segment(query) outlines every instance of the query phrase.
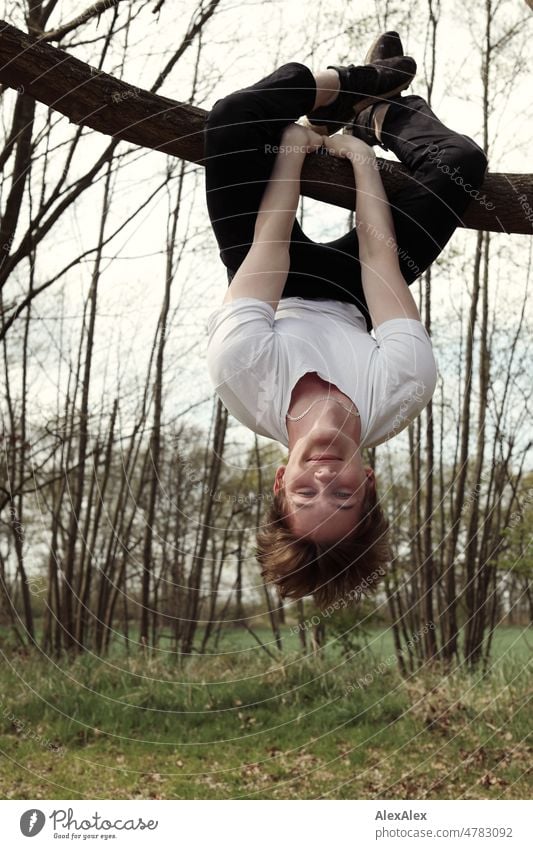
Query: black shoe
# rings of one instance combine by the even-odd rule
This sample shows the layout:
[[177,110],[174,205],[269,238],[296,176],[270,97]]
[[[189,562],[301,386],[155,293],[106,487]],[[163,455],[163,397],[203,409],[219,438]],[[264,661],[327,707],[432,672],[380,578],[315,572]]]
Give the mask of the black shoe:
[[369,49],[364,60],[364,64],[372,64],[392,57],[404,55],[403,46],[399,34],[394,31],[387,31],[377,37]]
[[388,150],[385,144],[377,138],[374,128],[374,112],[379,105],[384,102],[402,102],[401,94],[387,99],[378,100],[368,106],[357,114],[352,121],[343,128],[343,134],[351,135],[360,139],[370,146],[379,145],[383,150]]
[[409,86],[416,72],[416,62],[412,57],[400,56],[381,60],[377,63],[360,66],[327,66],[338,71],[340,79],[340,91],[333,103],[315,110],[307,116],[308,125],[315,129],[322,127],[330,135],[338,131],[369,105],[377,101],[392,97]]
[[343,128],[342,132],[347,135],[351,135],[358,138],[370,146],[381,145],[374,131],[373,117],[375,109],[379,105],[379,101],[368,106],[357,114],[352,121]]
[[[343,128],[343,133],[352,135],[360,139],[370,146],[378,145],[387,150],[386,146],[379,141],[373,129],[374,111],[381,101],[377,101],[359,112],[350,123]],[[394,31],[388,31],[378,36],[367,52],[365,59],[365,64],[378,63],[385,59],[404,55],[403,46],[399,34]],[[394,99],[401,99],[397,95]]]

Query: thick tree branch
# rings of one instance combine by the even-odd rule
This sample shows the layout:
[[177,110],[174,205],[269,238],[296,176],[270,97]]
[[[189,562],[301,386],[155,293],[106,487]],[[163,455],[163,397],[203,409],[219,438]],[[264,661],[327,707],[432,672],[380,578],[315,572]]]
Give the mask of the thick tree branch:
[[[101,133],[193,162],[202,164],[205,110],[166,98],[128,84],[102,72],[58,49],[31,37],[0,20],[0,83],[19,90],[65,115],[72,123],[89,127]],[[512,174],[488,174],[481,191],[484,201],[473,200],[464,216],[465,226],[476,229],[530,234],[533,230],[533,175]],[[354,209],[355,198],[352,168],[345,161],[316,155],[308,157],[303,170],[302,194],[347,209]],[[396,193],[410,181],[409,175],[402,166],[381,159],[383,181],[388,195],[392,202]]]

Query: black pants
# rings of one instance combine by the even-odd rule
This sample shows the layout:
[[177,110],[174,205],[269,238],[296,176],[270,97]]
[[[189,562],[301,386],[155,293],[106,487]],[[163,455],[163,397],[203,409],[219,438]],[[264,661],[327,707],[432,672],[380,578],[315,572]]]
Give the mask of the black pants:
[[[255,219],[276,158],[275,148],[285,127],[312,110],[316,95],[316,82],[309,68],[296,61],[284,65],[256,83],[218,100],[206,119],[204,132],[207,206],[229,282],[246,255],[253,240]],[[473,140],[444,126],[421,96],[408,95],[391,102],[384,119],[381,138],[384,146],[393,151],[411,175],[408,185],[395,195],[391,205],[401,270],[409,285],[431,264],[443,249],[483,180],[487,164],[485,153]],[[371,327],[362,286],[356,229],[332,241],[318,243],[308,238],[295,220],[290,242],[290,269],[282,297],[327,298],[356,303]]]

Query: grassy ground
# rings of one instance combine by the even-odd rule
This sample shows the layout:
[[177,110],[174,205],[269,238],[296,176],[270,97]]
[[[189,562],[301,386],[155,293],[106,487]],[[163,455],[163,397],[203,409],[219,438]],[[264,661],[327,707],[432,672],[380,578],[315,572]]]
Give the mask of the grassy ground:
[[486,677],[457,671],[446,678],[424,670],[405,682],[398,676],[394,663],[389,663],[391,635],[374,629],[366,638],[370,646],[348,661],[335,649],[305,659],[290,649],[276,662],[239,632],[225,637],[218,656],[192,658],[180,668],[169,656],[101,659],[89,656],[56,665],[46,658],[5,656],[0,681],[0,726],[3,761],[0,777],[1,798],[175,798],[529,798],[528,766],[533,762],[527,739],[530,711],[531,678],[526,669],[531,640],[520,629],[508,628],[497,633],[492,670]]

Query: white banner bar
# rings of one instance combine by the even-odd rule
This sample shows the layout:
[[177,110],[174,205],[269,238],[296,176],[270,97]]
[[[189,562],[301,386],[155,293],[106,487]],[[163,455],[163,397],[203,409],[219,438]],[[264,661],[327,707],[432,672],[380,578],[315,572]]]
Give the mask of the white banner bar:
[[304,800],[300,801],[186,801],[143,800],[15,801],[0,801],[2,820],[2,845],[8,849],[31,846],[37,849],[67,844],[126,847],[148,847],[155,844],[159,849],[174,847],[221,849],[309,849],[315,847],[351,847],[363,849],[373,845],[382,849],[406,847],[410,849],[449,849],[477,847],[515,849],[529,849],[533,846],[532,803],[527,801],[367,801]]

